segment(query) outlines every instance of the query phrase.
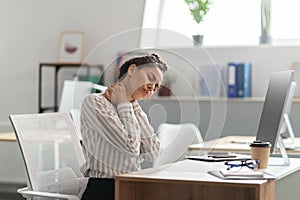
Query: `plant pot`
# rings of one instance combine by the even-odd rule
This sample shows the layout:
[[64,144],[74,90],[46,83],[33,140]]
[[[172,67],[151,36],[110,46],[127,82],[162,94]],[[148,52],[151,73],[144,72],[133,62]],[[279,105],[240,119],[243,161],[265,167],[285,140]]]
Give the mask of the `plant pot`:
[[260,44],[272,44],[272,37],[270,35],[266,34],[262,34],[259,39]]
[[197,34],[199,35],[193,35],[193,41],[195,46],[200,45],[204,44],[203,43],[203,37],[205,36],[201,35]]

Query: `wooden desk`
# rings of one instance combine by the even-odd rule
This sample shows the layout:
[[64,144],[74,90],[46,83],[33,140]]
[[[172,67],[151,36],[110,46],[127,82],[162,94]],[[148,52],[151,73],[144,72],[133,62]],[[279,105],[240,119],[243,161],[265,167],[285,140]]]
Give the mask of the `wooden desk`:
[[2,132],[4,133],[0,133],[0,141],[4,141],[15,142],[16,140],[16,138],[15,133],[11,132]]
[[[213,170],[224,168],[224,163],[220,162],[215,163],[187,160],[182,161],[160,167],[147,169],[137,172],[119,175],[115,177],[115,200],[130,200],[134,199],[153,200],[159,200],[172,199],[176,200],[203,199],[208,200],[212,199],[225,200],[239,200],[243,199],[260,200],[273,200],[277,195],[281,200],[283,196],[285,200],[294,199],[298,199],[300,193],[294,181],[299,179],[300,159],[291,158],[291,166],[271,166],[266,170],[277,178],[275,180],[223,180],[209,174],[206,172]],[[271,158],[272,162],[280,161],[280,158]]]
[[[202,143],[191,145],[188,148],[189,151],[202,151],[200,150],[207,151],[218,151],[225,152],[246,153],[250,153],[250,149],[249,144],[253,141],[255,140],[255,136],[228,136],[221,138],[217,139],[208,141]],[[300,149],[295,149],[291,150],[287,149],[287,153],[290,154],[300,154]],[[285,139],[283,140],[286,146],[287,147],[292,144],[292,143],[291,139]],[[300,138],[295,138],[295,146],[300,146]],[[275,151],[279,152],[279,149]]]
[[224,163],[206,163],[198,161],[185,160],[173,164],[158,168],[153,168],[127,174],[120,175],[116,177],[115,198],[117,200],[130,200],[134,199],[153,200],[161,200],[170,199],[174,200],[197,199],[206,199],[204,200],[215,199],[221,200],[223,199],[238,200],[242,199],[261,200],[274,200],[274,180],[223,180],[211,175],[207,173],[207,171],[224,167]]

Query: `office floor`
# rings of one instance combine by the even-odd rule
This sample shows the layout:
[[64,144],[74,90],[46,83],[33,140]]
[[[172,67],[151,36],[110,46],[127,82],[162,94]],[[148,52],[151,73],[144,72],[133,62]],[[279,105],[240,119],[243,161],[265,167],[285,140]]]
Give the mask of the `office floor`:
[[24,199],[21,195],[17,193],[17,189],[20,188],[25,187],[25,185],[19,184],[10,184],[0,183],[0,200],[24,200]]
[[17,194],[9,193],[0,193],[0,200],[24,200],[24,198],[20,195],[16,193]]

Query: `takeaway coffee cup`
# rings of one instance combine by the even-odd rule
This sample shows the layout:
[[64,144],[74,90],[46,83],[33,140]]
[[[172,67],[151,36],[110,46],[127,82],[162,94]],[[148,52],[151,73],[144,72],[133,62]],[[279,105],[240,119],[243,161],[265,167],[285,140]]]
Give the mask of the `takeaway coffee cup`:
[[270,154],[270,150],[271,144],[268,142],[267,142],[256,140],[250,144],[251,152],[251,158],[255,160],[259,160],[260,162],[260,167],[261,169],[265,169],[268,167],[268,163]]

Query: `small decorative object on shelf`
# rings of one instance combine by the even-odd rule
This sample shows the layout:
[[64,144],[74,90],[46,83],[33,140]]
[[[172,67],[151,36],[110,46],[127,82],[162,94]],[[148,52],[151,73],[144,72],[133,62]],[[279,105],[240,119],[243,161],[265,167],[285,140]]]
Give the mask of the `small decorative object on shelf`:
[[172,93],[169,85],[162,85],[159,90],[158,92],[158,96],[171,96]]
[[158,92],[158,96],[172,96],[172,92],[171,88],[172,84],[176,79],[172,74],[169,73],[171,72],[166,72],[164,75],[164,81],[160,88]]
[[[188,6],[191,14],[196,22],[197,24],[197,28],[199,28],[199,24],[204,20],[204,16],[206,15],[209,10],[209,5],[211,4],[210,0],[184,0]],[[204,36],[198,33],[195,35],[193,35],[194,46],[195,45],[202,45]]]

